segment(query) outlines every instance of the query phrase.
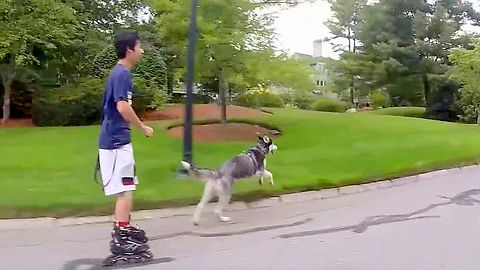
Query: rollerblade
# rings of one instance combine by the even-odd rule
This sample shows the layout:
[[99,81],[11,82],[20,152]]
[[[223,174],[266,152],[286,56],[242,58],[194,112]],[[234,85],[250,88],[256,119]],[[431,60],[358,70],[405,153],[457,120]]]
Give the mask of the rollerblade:
[[104,260],[103,265],[104,267],[119,264],[125,264],[147,262],[153,260],[153,254],[149,250],[148,239],[146,236],[145,232],[137,227],[130,226],[126,227],[119,227],[115,224],[111,234],[113,239],[110,242],[110,250],[112,254]]

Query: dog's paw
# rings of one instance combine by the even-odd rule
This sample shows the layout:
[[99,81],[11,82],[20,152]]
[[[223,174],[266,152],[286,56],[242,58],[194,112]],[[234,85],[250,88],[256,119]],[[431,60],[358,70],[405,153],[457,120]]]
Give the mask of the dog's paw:
[[259,185],[263,185],[263,179],[259,179],[258,182]]
[[231,221],[231,218],[229,217],[224,216],[220,216],[219,218],[221,222],[227,222]]
[[191,165],[187,162],[183,161],[181,161],[182,166],[186,169],[190,169]]
[[199,226],[199,221],[194,219],[195,220],[192,220],[194,226]]

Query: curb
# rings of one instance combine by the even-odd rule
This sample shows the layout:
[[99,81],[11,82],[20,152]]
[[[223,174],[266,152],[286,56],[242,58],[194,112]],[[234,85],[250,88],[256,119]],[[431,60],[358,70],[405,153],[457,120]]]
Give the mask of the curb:
[[[300,203],[339,197],[347,195],[407,185],[445,175],[449,173],[453,173],[480,168],[479,164],[471,166],[457,167],[446,169],[410,176],[388,180],[383,180],[376,182],[341,187],[287,194],[247,203],[239,201],[230,203],[226,211],[240,211],[250,209],[255,209],[272,207],[284,204],[289,204]],[[44,227],[53,227],[72,226],[90,224],[96,224],[109,223],[113,222],[113,216],[92,216],[90,217],[80,217],[56,218],[48,217],[24,219],[14,219],[0,220],[0,231],[30,229]],[[183,216],[191,216],[196,206],[194,205],[185,207],[160,209],[156,210],[146,210],[136,211],[131,213],[132,220],[147,220],[157,218],[169,218]]]

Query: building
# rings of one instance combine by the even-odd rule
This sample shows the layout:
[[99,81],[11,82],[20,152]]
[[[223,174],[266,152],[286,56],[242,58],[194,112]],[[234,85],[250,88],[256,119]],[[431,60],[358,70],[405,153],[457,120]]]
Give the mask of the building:
[[313,55],[304,54],[300,53],[296,53],[291,57],[298,59],[302,59],[310,61],[310,66],[315,70],[314,75],[312,79],[317,86],[317,90],[321,90],[324,87],[330,82],[330,77],[328,73],[326,68],[326,64],[323,60],[323,39],[318,39],[313,42]]

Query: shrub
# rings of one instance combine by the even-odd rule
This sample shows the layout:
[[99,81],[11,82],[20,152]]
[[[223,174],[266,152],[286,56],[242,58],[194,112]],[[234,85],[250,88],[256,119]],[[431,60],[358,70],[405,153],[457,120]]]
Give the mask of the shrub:
[[[31,117],[31,108],[33,92],[34,92],[33,86],[19,80],[14,80],[11,87],[10,103],[10,117],[14,118]],[[3,104],[4,92],[3,85],[4,84],[0,83],[0,108]],[[4,110],[0,109],[0,117],[3,117],[3,111]]]
[[311,105],[311,109],[315,110],[315,111],[336,112],[345,112],[349,107],[349,105],[343,101],[331,99],[321,99],[314,101]]
[[[152,83],[157,89],[161,89],[165,86],[166,74],[166,67],[161,50],[147,42],[142,45],[144,50],[144,54],[141,61],[134,66],[131,72],[135,77],[141,77],[149,82],[149,87]],[[93,68],[91,73],[93,77],[102,78],[106,78],[117,64],[118,60],[115,50],[114,45],[110,45],[95,56]]]
[[85,78],[74,84],[66,85],[56,89],[50,89],[43,93],[43,97],[38,97],[33,100],[32,109],[32,115],[34,124],[38,126],[72,126],[87,125],[99,123],[101,116],[101,105],[104,88],[104,84],[103,80],[90,78]]
[[375,114],[386,115],[400,116],[407,117],[419,118],[423,118],[425,113],[425,108],[423,107],[391,107],[387,108],[381,109],[373,111]]
[[318,96],[311,92],[305,91],[300,91],[295,93],[294,93],[293,97],[294,97],[295,104],[299,109],[303,109],[307,110],[311,109],[311,106],[313,102],[319,99]]
[[150,80],[146,80],[145,78],[135,75],[133,78],[134,89],[132,98],[133,100],[133,108],[137,114],[142,115],[146,113],[147,111],[152,110],[162,109],[169,99],[167,92],[163,90],[158,88],[158,85],[154,82]]
[[233,103],[237,105],[248,107],[258,108],[263,107],[273,107],[280,108],[284,107],[284,102],[281,97],[270,92],[264,91],[248,91],[237,96],[236,96]]
[[310,109],[310,106],[314,101],[319,99],[319,97],[315,94],[310,91],[300,90],[294,90],[287,93],[284,93],[279,95],[283,100],[285,104],[285,107],[291,108],[295,108],[307,110]]
[[387,107],[388,107],[389,103],[389,97],[387,93],[386,92],[379,89],[370,94],[370,99],[374,108]]
[[[34,124],[38,126],[73,126],[97,124],[101,121],[101,106],[105,85],[105,80],[96,78],[82,78],[78,82],[66,85],[59,88],[49,89],[33,100],[32,113]],[[161,108],[165,105],[168,99],[166,92],[157,88],[155,84],[144,79],[135,75],[133,78],[134,89],[133,94],[133,108],[140,116],[149,110],[153,110]]]

